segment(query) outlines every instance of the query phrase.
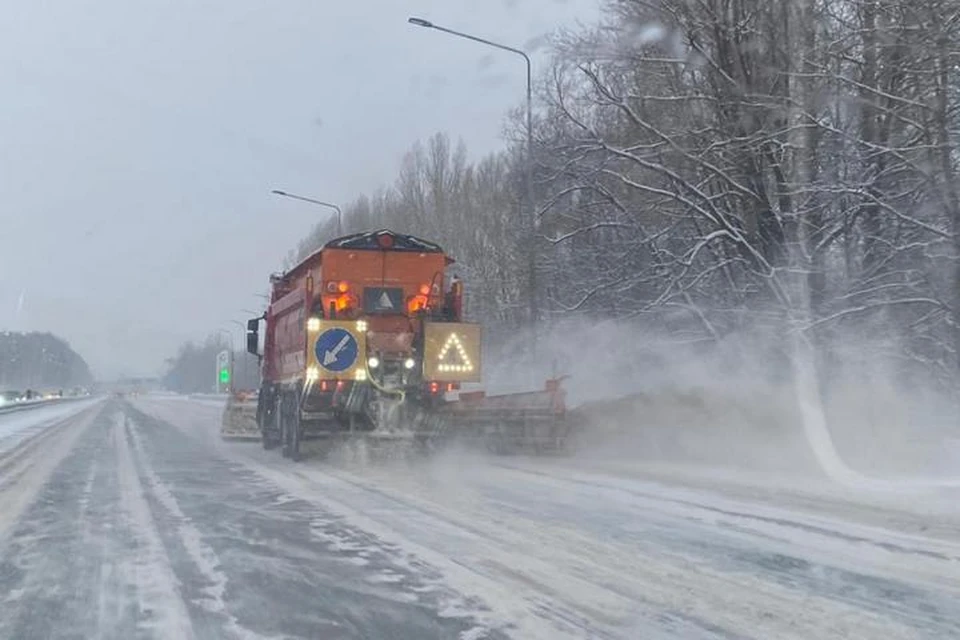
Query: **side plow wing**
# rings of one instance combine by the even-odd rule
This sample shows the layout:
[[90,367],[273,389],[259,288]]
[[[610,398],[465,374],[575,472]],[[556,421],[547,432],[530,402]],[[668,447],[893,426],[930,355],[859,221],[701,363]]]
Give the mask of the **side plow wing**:
[[552,379],[547,381],[543,390],[491,396],[482,391],[461,393],[459,399],[446,405],[444,409],[447,436],[479,440],[492,452],[503,454],[525,451],[544,452],[558,452],[566,450],[570,433],[565,402],[565,392],[561,387],[561,379]]

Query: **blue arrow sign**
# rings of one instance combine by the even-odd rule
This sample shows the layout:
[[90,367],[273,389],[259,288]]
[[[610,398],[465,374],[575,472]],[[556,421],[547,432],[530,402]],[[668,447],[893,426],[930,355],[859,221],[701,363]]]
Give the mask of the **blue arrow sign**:
[[342,372],[352,367],[357,359],[359,350],[356,338],[348,331],[342,328],[332,328],[319,335],[315,344],[315,353],[318,363],[327,370],[334,372]]

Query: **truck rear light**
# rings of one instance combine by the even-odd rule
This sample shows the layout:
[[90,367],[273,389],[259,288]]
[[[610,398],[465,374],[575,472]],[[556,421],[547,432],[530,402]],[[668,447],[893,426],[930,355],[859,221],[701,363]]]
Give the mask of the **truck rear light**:
[[351,296],[345,293],[340,295],[336,299],[335,304],[335,308],[337,312],[343,311],[351,307]]
[[328,381],[323,379],[320,383],[320,392],[324,392],[328,391]]
[[336,387],[337,391],[341,391],[343,388],[345,383],[341,380],[337,380]]
[[435,395],[439,393],[440,386],[438,382],[431,382],[429,387],[430,393]]
[[455,390],[456,387],[455,383],[447,383],[446,388],[447,392],[451,392]]
[[[421,293],[409,299],[408,304],[408,312],[412,314],[418,311],[427,309],[429,301],[429,297],[427,294]],[[427,292],[429,292],[429,288],[427,285]]]

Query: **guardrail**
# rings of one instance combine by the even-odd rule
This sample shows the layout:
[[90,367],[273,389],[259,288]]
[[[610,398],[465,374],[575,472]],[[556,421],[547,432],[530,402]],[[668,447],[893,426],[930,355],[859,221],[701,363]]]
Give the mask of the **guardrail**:
[[88,395],[86,396],[77,396],[31,401],[11,403],[0,406],[0,416],[12,413],[40,408],[54,405],[67,403],[92,398],[93,396]]

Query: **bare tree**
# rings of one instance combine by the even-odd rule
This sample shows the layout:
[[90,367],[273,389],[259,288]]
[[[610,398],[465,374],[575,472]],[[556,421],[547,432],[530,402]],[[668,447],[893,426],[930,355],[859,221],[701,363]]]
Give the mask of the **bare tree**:
[[[952,0],[802,0],[774,3],[759,0],[607,0],[607,17],[601,25],[558,38],[554,66],[542,77],[535,131],[539,245],[523,242],[520,211],[524,149],[516,143],[476,162],[468,162],[465,148],[440,133],[407,152],[394,184],[345,208],[348,229],[386,226],[436,239],[458,258],[468,287],[470,312],[486,321],[492,334],[508,334],[523,325],[526,295],[540,295],[549,318],[577,314],[646,318],[684,339],[714,341],[732,334],[802,332],[826,359],[851,326],[867,327],[877,346],[898,362],[955,377],[960,359],[960,194],[957,179],[960,121],[960,7]],[[331,237],[333,227],[324,223],[298,249],[301,257]],[[523,276],[531,251],[539,262],[538,292],[526,291]]]

